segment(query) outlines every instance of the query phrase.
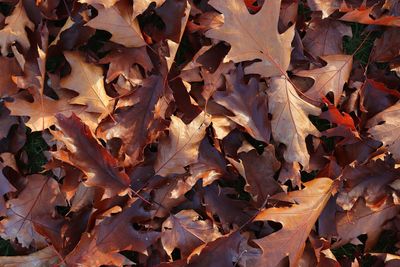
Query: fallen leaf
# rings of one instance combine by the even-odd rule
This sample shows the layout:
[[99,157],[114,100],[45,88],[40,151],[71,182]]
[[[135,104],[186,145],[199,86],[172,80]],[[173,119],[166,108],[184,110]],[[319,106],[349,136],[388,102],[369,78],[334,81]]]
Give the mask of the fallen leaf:
[[114,5],[108,8],[106,8],[100,5],[92,5],[97,9],[98,14],[95,18],[89,21],[86,25],[93,28],[107,31],[112,34],[111,41],[121,44],[127,47],[140,47],[146,45],[146,44],[142,36],[138,21],[132,13],[132,7],[130,7],[129,2],[125,0],[121,0]]
[[[257,62],[245,68],[245,73],[256,73],[266,77],[281,75],[285,73],[288,68],[290,60],[291,42],[294,36],[294,27],[290,27],[285,33],[279,34],[277,29],[281,0],[275,0],[266,1],[261,9],[257,14],[251,15],[242,0],[233,0],[228,2],[221,0],[212,0],[208,3],[224,15],[224,24],[220,27],[216,29],[212,29],[206,32],[207,37],[225,41],[232,46],[225,59],[227,62],[231,60],[236,63],[243,61],[250,60],[260,59],[262,62]],[[268,18],[268,23],[264,23],[266,18]],[[259,25],[265,25],[260,28]]]
[[330,55],[328,56],[321,56],[322,59],[327,62],[327,65],[321,68],[312,69],[308,70],[303,70],[295,72],[295,75],[303,77],[308,77],[313,78],[315,82],[311,88],[305,92],[305,95],[309,97],[312,101],[318,101],[322,102],[322,99],[327,93],[332,92],[334,93],[334,102],[335,106],[337,105],[343,92],[343,88],[344,84],[348,81],[352,67],[352,55]]
[[25,9],[23,5],[23,1],[18,1],[11,15],[5,18],[5,22],[6,26],[0,31],[0,38],[1,54],[6,57],[9,51],[9,46],[15,42],[18,42],[25,50],[29,50],[30,44],[25,28],[25,27],[33,31],[35,26],[30,20],[27,15]]
[[285,160],[290,163],[293,162],[298,162],[302,164],[304,168],[307,168],[309,161],[309,155],[306,147],[305,138],[310,134],[316,136],[320,135],[318,131],[308,118],[308,115],[320,115],[320,110],[314,106],[308,103],[299,97],[292,84],[285,77],[276,77],[271,80],[270,88],[267,92],[268,96],[271,101],[269,104],[269,111],[272,115],[271,127],[272,129],[272,135],[275,140],[286,145],[286,149],[284,153]]
[[70,75],[61,79],[60,84],[63,87],[77,92],[80,95],[70,100],[70,104],[78,104],[87,106],[87,112],[104,113],[108,114],[111,102],[111,98],[106,93],[103,80],[103,72],[101,68],[92,64],[86,63],[82,57],[78,52],[63,52],[72,69]]
[[201,141],[205,135],[205,129],[209,123],[209,117],[205,114],[201,112],[193,121],[187,125],[182,122],[177,116],[171,116],[171,122],[169,130],[169,136],[160,140],[160,143],[158,148],[157,159],[154,168],[157,175],[166,176],[172,174],[180,174],[185,172],[184,167],[195,162],[198,155],[198,149]]
[[[289,207],[275,208],[277,207],[268,208],[262,211],[255,217],[254,221],[265,221],[270,220],[278,222],[282,224],[282,229],[263,238],[253,240],[262,250],[262,255],[253,259],[248,259],[253,266],[276,266],[284,257],[289,256],[290,266],[297,266],[299,260],[305,247],[305,242],[311,230],[330,197],[332,185],[332,180],[325,178],[318,178],[304,184],[305,189],[288,193],[287,197],[293,199],[296,203]],[[271,197],[279,199],[282,194]]]

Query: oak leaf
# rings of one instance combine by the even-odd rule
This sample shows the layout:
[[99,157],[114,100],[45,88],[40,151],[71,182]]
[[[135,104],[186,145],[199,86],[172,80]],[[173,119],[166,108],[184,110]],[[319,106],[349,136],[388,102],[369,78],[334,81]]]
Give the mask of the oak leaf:
[[58,100],[55,100],[45,95],[41,96],[37,92],[33,96],[33,102],[28,101],[22,93],[14,97],[14,102],[5,102],[6,107],[11,110],[11,115],[16,116],[27,116],[31,118],[25,124],[34,131],[41,131],[48,128],[53,125],[56,121],[55,115],[59,113],[69,117],[73,113],[79,114],[85,111],[87,107],[80,105],[73,105],[69,104],[70,97],[67,97],[67,94],[62,94],[63,97]]
[[16,238],[23,247],[29,247],[33,241],[36,247],[43,247],[46,243],[44,237],[37,233],[34,227],[35,223],[40,224],[40,220],[47,216],[51,216],[55,211],[55,206],[58,205],[62,206],[67,204],[62,196],[57,182],[52,178],[37,174],[26,177],[28,182],[25,188],[19,193],[18,198],[12,199],[7,202],[8,209],[7,212],[7,217],[0,222],[2,233],[0,234],[3,238],[10,239]]
[[70,100],[70,104],[78,104],[87,106],[87,112],[104,113],[108,114],[111,98],[106,93],[103,80],[103,72],[101,68],[92,64],[87,63],[78,52],[64,52],[65,57],[71,66],[71,72],[68,76],[61,79],[60,84],[63,87],[77,92],[80,95]]
[[170,215],[168,219],[163,222],[162,228],[163,230],[161,238],[163,246],[167,253],[171,256],[171,254],[175,248],[179,248],[181,252],[182,257],[186,257],[190,255],[193,250],[200,245],[205,244],[214,240],[220,236],[218,229],[210,220],[202,220],[196,212],[192,210],[184,210],[174,215]]
[[44,266],[52,266],[60,264],[60,260],[59,256],[56,252],[53,247],[49,246],[47,247],[35,252],[28,255],[18,256],[0,256],[0,265],[7,267],[21,267]]
[[327,93],[332,92],[334,93],[334,104],[337,105],[342,94],[344,84],[348,81],[352,67],[352,55],[329,55],[327,56],[321,56],[322,59],[327,62],[327,65],[321,68],[312,69],[308,70],[303,70],[295,72],[295,75],[303,77],[308,77],[313,78],[315,82],[309,90],[304,94],[310,98],[314,101],[318,101],[322,102],[322,99]]
[[[400,160],[400,140],[398,132],[400,128],[400,124],[398,119],[400,115],[400,101],[394,105],[388,108],[377,114],[367,122],[367,127],[371,128],[368,131],[374,139],[379,141],[383,143],[383,145],[388,147],[388,149],[393,155],[396,160]],[[385,122],[382,124],[380,123]]]
[[243,71],[240,66],[235,72],[225,75],[226,79],[227,91],[223,92],[219,91],[213,94],[214,101],[232,111],[236,116],[229,116],[232,120],[246,129],[246,131],[256,139],[268,143],[270,138],[269,120],[267,112],[268,108],[267,101],[267,95],[259,90],[258,81],[255,79],[251,79],[247,85],[243,80]]
[[180,174],[185,172],[184,167],[195,162],[197,158],[200,143],[206,133],[205,128],[209,125],[210,121],[209,116],[201,112],[194,120],[187,125],[179,118],[175,116],[171,116],[171,122],[169,130],[169,136],[161,139],[159,144],[156,163],[154,167],[157,175],[166,176],[170,174]]
[[311,53],[315,57],[330,55],[339,54],[343,52],[343,47],[342,42],[343,36],[347,36],[352,37],[351,27],[346,25],[339,21],[327,19],[314,18],[310,23],[306,34],[302,40],[305,49]]
[[306,169],[309,162],[309,155],[306,147],[305,138],[310,134],[316,136],[320,135],[318,131],[308,118],[308,115],[320,115],[320,110],[314,106],[308,103],[299,97],[292,84],[285,77],[276,77],[271,80],[270,88],[267,92],[270,100],[269,107],[269,111],[272,115],[271,127],[272,129],[272,135],[274,139],[286,145],[286,149],[284,153],[285,160],[288,162],[300,162]]
[[113,6],[106,8],[100,5],[93,5],[96,9],[98,11],[98,15],[93,19],[89,21],[86,25],[93,28],[107,31],[112,34],[111,41],[121,44],[127,47],[140,47],[146,45],[141,32],[138,21],[132,14],[132,8],[127,0],[121,0]]
[[57,139],[63,142],[69,151],[67,155],[54,155],[78,168],[84,172],[87,178],[84,185],[101,187],[105,190],[103,198],[107,198],[119,194],[123,195],[127,193],[129,188],[130,180],[125,172],[118,170],[118,162],[98,141],[88,127],[77,116],[73,114],[68,118],[61,114],[57,114],[57,126],[61,131],[57,132],[53,132]]
[[278,222],[282,224],[282,229],[263,238],[253,240],[262,250],[262,255],[253,259],[249,259],[253,266],[276,266],[284,257],[289,256],[290,266],[298,266],[298,262],[302,254],[305,247],[305,242],[311,230],[330,197],[332,185],[333,181],[328,178],[318,178],[304,184],[305,189],[297,191],[290,192],[287,196],[283,193],[276,195],[271,198],[276,199],[285,198],[293,199],[296,203],[289,207],[274,207],[263,210],[255,217],[254,221],[265,221],[270,220]]
[[332,248],[336,248],[346,244],[361,235],[366,233],[368,236],[367,243],[367,247],[371,248],[377,240],[380,234],[383,229],[383,225],[388,221],[398,215],[400,208],[398,205],[394,205],[388,197],[378,209],[372,210],[366,206],[362,199],[358,200],[350,211],[340,212],[336,214],[336,224],[338,235],[338,241],[332,245]]
[[167,95],[170,95],[170,89],[164,85],[164,79],[160,76],[151,76],[144,81],[143,86],[136,89],[130,94],[120,98],[117,109],[113,115],[114,120],[108,118],[101,122],[97,130],[98,136],[108,140],[112,138],[119,138],[124,141],[122,145],[122,152],[128,156],[128,161],[134,165],[141,161],[143,156],[143,150],[146,145],[152,142],[158,137],[160,132],[165,129],[166,125],[163,117],[165,112],[161,106],[169,102]]
[[25,28],[26,27],[33,31],[34,25],[29,19],[26,13],[25,9],[23,5],[23,1],[22,0],[18,2],[10,16],[6,17],[5,22],[6,26],[0,31],[0,38],[1,54],[6,57],[9,51],[9,46],[15,42],[18,42],[25,50],[29,49],[30,45]]
[[[257,14],[251,15],[248,11],[246,6],[242,0],[233,0],[228,2],[221,0],[212,0],[208,3],[222,13],[224,17],[224,23],[221,27],[207,31],[205,36],[228,42],[232,46],[225,59],[227,61],[231,60],[236,63],[242,61],[260,59],[262,62],[256,62],[245,68],[245,73],[256,73],[266,77],[279,75],[283,75],[288,68],[290,60],[291,42],[294,36],[294,27],[290,27],[287,31],[282,34],[278,34],[278,24],[281,0],[267,0]],[[268,23],[264,23],[266,18],[268,18]]]

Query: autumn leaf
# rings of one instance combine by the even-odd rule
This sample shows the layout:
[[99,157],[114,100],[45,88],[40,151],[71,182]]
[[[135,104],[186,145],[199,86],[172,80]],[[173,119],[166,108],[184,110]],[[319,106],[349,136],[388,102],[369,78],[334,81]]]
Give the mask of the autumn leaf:
[[335,20],[327,19],[314,18],[310,23],[309,28],[304,37],[302,41],[306,50],[310,52],[313,56],[318,57],[339,54],[343,52],[343,47],[342,42],[343,36],[353,37],[352,36],[351,28],[343,23]]
[[97,4],[93,5],[97,9],[98,14],[95,18],[89,21],[86,25],[96,29],[106,30],[112,34],[111,41],[121,44],[127,47],[140,47],[146,44],[142,36],[138,21],[135,18],[132,13],[132,8],[127,0],[120,0],[114,5],[107,8]]
[[270,138],[269,120],[267,112],[268,108],[267,101],[267,95],[259,90],[258,83],[256,79],[251,79],[248,84],[243,82],[243,71],[239,67],[236,72],[226,75],[227,88],[227,92],[216,92],[213,96],[214,100],[219,104],[232,111],[236,116],[229,116],[233,121],[242,126],[247,130],[247,132],[257,139],[268,143]]
[[12,239],[16,238],[23,247],[28,247],[32,244],[39,248],[44,247],[46,243],[45,239],[35,230],[34,225],[41,223],[41,219],[47,215],[50,216],[55,213],[55,206],[58,205],[62,206],[66,204],[64,199],[61,194],[58,184],[54,179],[37,174],[27,177],[27,184],[23,191],[18,196],[18,198],[12,199],[7,202],[8,209],[6,218],[0,221],[2,231],[0,234],[3,238]]
[[10,16],[6,17],[5,22],[6,26],[0,31],[0,38],[1,54],[6,57],[9,51],[9,46],[15,42],[18,42],[25,50],[29,49],[30,45],[25,28],[25,27],[33,30],[35,25],[31,22],[26,13],[25,9],[23,5],[23,1],[18,1],[18,2]]
[[309,157],[306,146],[305,139],[309,134],[316,136],[320,136],[318,131],[308,118],[308,115],[320,115],[320,110],[319,109],[300,98],[291,83],[283,77],[277,77],[272,79],[269,90],[267,91],[268,97],[272,100],[269,104],[269,111],[272,115],[271,127],[272,129],[272,135],[274,139],[286,145],[284,156],[287,162],[300,162],[306,169],[309,161]]
[[[290,60],[291,41],[294,35],[294,27],[289,28],[285,33],[279,34],[277,29],[279,16],[280,5],[281,1],[277,0],[266,1],[260,11],[254,15],[249,14],[248,10],[242,0],[235,0],[227,2],[220,0],[212,0],[208,3],[222,13],[224,17],[224,23],[221,27],[207,31],[206,36],[227,42],[232,46],[225,59],[227,61],[231,60],[236,63],[242,61],[259,59],[262,61],[254,63],[245,69],[245,73],[256,73],[266,77],[281,75],[285,73],[288,68]],[[268,18],[268,23],[264,23],[266,18]],[[264,27],[259,27],[259,25],[264,25]]]
[[400,113],[400,103],[396,103],[396,104],[375,115],[374,117],[369,120],[367,125],[370,129],[368,131],[372,136],[375,139],[382,142],[384,146],[387,146],[389,150],[397,160],[400,159],[400,143],[399,136],[397,132],[400,126],[399,124],[398,117]]
[[202,220],[200,216],[193,210],[183,210],[175,215],[171,215],[167,220],[165,220],[162,227],[163,231],[161,238],[164,248],[170,256],[175,248],[179,248],[183,257],[188,257],[195,248],[201,245],[212,241],[220,237],[220,233],[216,227],[210,220]]
[[70,100],[70,104],[78,104],[87,106],[87,112],[103,113],[108,114],[110,109],[111,99],[106,93],[103,80],[103,72],[101,68],[92,64],[86,63],[78,52],[65,52],[64,54],[72,69],[70,75],[60,80],[60,85],[63,87],[77,92],[80,95]]
[[127,194],[129,188],[130,180],[125,172],[118,170],[118,162],[112,156],[98,141],[93,135],[87,126],[74,114],[68,118],[59,113],[56,117],[57,119],[57,126],[62,131],[55,133],[56,138],[64,143],[69,151],[67,155],[60,154],[58,157],[62,160],[72,164],[83,171],[87,178],[84,185],[101,187],[105,190],[104,195],[104,199],[119,194]]
[[107,140],[116,137],[126,141],[122,144],[122,150],[129,157],[127,161],[131,162],[134,165],[141,161],[143,156],[143,150],[145,146],[153,141],[158,137],[160,132],[165,129],[166,124],[163,118],[166,111],[162,108],[164,104],[168,102],[169,88],[164,87],[164,79],[160,76],[151,76],[145,80],[143,86],[138,88],[130,94],[120,99],[118,103],[118,108],[113,115],[114,119],[108,118],[101,123],[97,130],[99,136]]
[[344,84],[348,81],[352,67],[352,56],[346,55],[331,55],[320,57],[327,62],[327,65],[321,68],[306,70],[302,70],[294,73],[298,76],[305,77],[309,77],[315,80],[313,86],[304,94],[314,101],[320,101],[327,93],[332,92],[334,93],[334,104],[337,105],[342,94]]
[[158,149],[157,159],[154,166],[156,174],[163,176],[166,176],[170,174],[177,174],[185,172],[184,167],[192,163],[194,163],[197,158],[199,145],[205,134],[205,129],[209,123],[209,117],[205,114],[201,112],[193,121],[187,125],[182,122],[178,117],[172,116],[171,120],[169,136],[162,139]]
[[[289,256],[290,266],[297,266],[299,260],[303,252],[305,246],[305,242],[312,228],[330,197],[332,185],[332,180],[325,178],[318,178],[304,184],[305,189],[289,193],[287,197],[292,199],[296,202],[291,207],[269,208],[262,211],[255,217],[254,221],[265,221],[270,220],[278,222],[282,224],[282,229],[263,238],[254,240],[254,241],[262,250],[262,255],[253,259],[248,259],[248,263],[265,266],[276,266],[284,257]],[[280,195],[271,197],[279,199]]]
[[55,264],[59,264],[61,260],[60,260],[59,256],[54,249],[50,246],[42,249],[36,252],[23,256],[0,256],[0,266],[18,266],[22,267],[39,266],[50,266]]

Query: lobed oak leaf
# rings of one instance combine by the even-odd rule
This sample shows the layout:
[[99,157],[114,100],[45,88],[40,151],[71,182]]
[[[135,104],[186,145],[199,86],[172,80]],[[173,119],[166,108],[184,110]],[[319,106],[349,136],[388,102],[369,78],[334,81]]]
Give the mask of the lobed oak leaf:
[[243,152],[239,154],[239,157],[242,161],[244,169],[246,182],[245,190],[251,193],[254,199],[257,203],[261,204],[270,196],[277,193],[282,191],[280,186],[274,178],[275,173],[278,171],[281,165],[279,161],[275,157],[275,148],[271,145],[269,145],[264,148],[263,154],[259,155],[255,149],[253,149],[246,153]]
[[373,210],[379,209],[387,197],[392,194],[392,191],[389,184],[396,180],[400,177],[400,169],[396,169],[388,163],[380,160],[375,161],[371,161],[365,164],[354,167],[346,166],[342,172],[341,177],[343,180],[343,187],[338,194],[336,203],[346,211],[351,209],[359,198],[363,198],[365,201],[365,205]]
[[269,107],[269,111],[272,115],[271,127],[272,129],[272,135],[274,139],[286,145],[286,149],[284,153],[285,160],[290,163],[294,162],[298,162],[302,164],[304,168],[307,168],[309,161],[309,155],[306,147],[305,138],[310,134],[316,136],[320,135],[318,131],[308,118],[308,115],[320,115],[320,110],[314,106],[308,103],[299,97],[292,84],[285,77],[276,77],[271,80],[270,88],[267,92],[270,100]]
[[10,16],[6,17],[5,22],[6,26],[0,30],[0,38],[1,54],[6,57],[9,51],[9,46],[15,42],[18,42],[25,50],[29,49],[30,45],[25,28],[28,28],[33,31],[35,25],[31,22],[26,13],[25,9],[23,5],[23,1],[18,1],[18,2]]
[[56,115],[57,121],[56,125],[62,131],[58,132],[53,132],[57,139],[63,142],[66,146],[69,152],[65,156],[60,158],[60,160],[66,161],[84,172],[87,178],[84,185],[91,186],[96,186],[104,189],[104,193],[103,198],[108,198],[119,194],[124,195],[128,192],[129,188],[130,180],[125,172],[118,170],[118,162],[98,141],[88,127],[77,116],[73,114],[68,118],[61,114]]
[[332,248],[336,248],[346,244],[361,235],[366,234],[368,235],[367,244],[367,248],[371,248],[377,240],[382,230],[384,224],[395,217],[399,213],[400,209],[399,205],[394,205],[388,197],[378,209],[372,210],[366,206],[362,199],[358,200],[350,211],[340,212],[336,214],[336,224],[338,236],[338,241],[332,245]]
[[305,49],[311,53],[315,57],[320,57],[322,56],[339,54],[343,52],[343,47],[342,42],[343,36],[347,36],[352,37],[351,27],[346,25],[339,21],[327,19],[314,18],[310,23],[306,34],[302,40]]
[[79,114],[83,113],[86,109],[86,106],[76,105],[71,105],[69,102],[70,98],[68,98],[66,94],[62,95],[63,96],[60,100],[55,100],[45,95],[40,96],[37,92],[33,96],[33,103],[24,98],[22,93],[14,97],[14,102],[5,102],[6,107],[11,111],[11,115],[16,116],[26,116],[30,117],[26,124],[33,131],[41,131],[50,127],[55,124],[56,120],[55,115],[59,113],[69,117],[73,112]]
[[146,51],[145,47],[135,48],[127,48],[121,47],[114,51],[113,51],[105,57],[100,60],[100,64],[110,63],[109,68],[107,72],[106,82],[109,83],[119,76],[119,75],[123,75],[126,79],[130,79],[130,73],[131,67],[135,64],[140,64],[146,71],[150,71],[153,66],[149,57]]
[[245,128],[248,133],[256,139],[268,143],[270,138],[270,132],[269,121],[267,112],[268,108],[267,101],[267,95],[264,93],[259,91],[258,81],[255,79],[250,79],[249,83],[247,84],[243,82],[243,71],[240,66],[235,72],[225,75],[226,79],[227,91],[223,92],[219,91],[214,93],[213,97],[216,103],[217,103],[232,111],[236,116],[229,116],[233,121]]
[[341,20],[351,22],[355,22],[363,24],[376,25],[389,26],[393,26],[400,27],[400,17],[396,16],[388,15],[383,15],[377,18],[376,18],[371,14],[376,4],[371,6],[367,8],[365,4],[367,2],[363,2],[363,4],[358,8],[352,9],[354,8],[349,8],[346,4],[342,6],[339,11],[346,12],[340,19]]
[[213,241],[198,247],[191,254],[186,261],[186,266],[194,267],[211,266],[232,266],[234,262],[237,262],[243,252],[241,250],[240,244],[244,241],[244,237],[240,235],[239,231],[235,231],[234,233],[228,234],[217,239]]
[[27,185],[18,196],[17,198],[7,201],[8,210],[7,211],[7,217],[0,222],[1,233],[0,234],[3,238],[10,239],[16,238],[23,247],[29,247],[34,241],[34,245],[39,248],[44,246],[46,243],[45,239],[39,234],[37,232],[34,227],[35,224],[41,224],[41,220],[45,217],[50,218],[55,211],[55,206],[58,205],[62,206],[67,204],[62,196],[57,182],[53,179],[39,174],[35,174],[27,177]]
[[[252,15],[249,13],[245,4],[242,0],[233,0],[228,2],[221,0],[212,0],[208,3],[222,13],[224,17],[224,24],[220,27],[216,29],[211,29],[205,33],[207,37],[225,41],[232,46],[225,59],[227,62],[231,60],[236,63],[243,61],[259,59],[262,62],[256,62],[245,68],[245,73],[257,73],[264,77],[283,75],[288,68],[290,60],[291,42],[294,36],[294,26],[290,27],[287,31],[282,34],[278,34],[278,24],[281,0],[267,0],[257,14]],[[265,23],[265,18],[268,18],[268,23]]]
[[66,52],[64,54],[72,69],[70,75],[61,79],[60,84],[63,87],[77,92],[80,95],[70,100],[70,104],[78,104],[87,106],[87,112],[104,113],[108,114],[110,105],[111,98],[106,93],[103,80],[103,72],[101,68],[92,64],[86,63],[82,57],[78,52]]
[[100,4],[104,6],[105,8],[109,8],[115,5],[119,0],[80,0],[77,2],[84,3],[91,5],[100,5]]
[[[389,151],[393,154],[393,156],[397,161],[400,160],[400,140],[398,132],[400,128],[400,124],[398,118],[400,115],[400,101],[394,105],[388,108],[377,114],[367,122],[368,131],[375,140],[382,142],[384,146],[387,146]],[[382,124],[380,123],[385,122]]]
[[127,154],[129,162],[134,165],[142,160],[144,147],[155,140],[161,131],[165,129],[166,125],[164,121],[164,111],[160,108],[163,103],[168,103],[168,96],[170,93],[170,89],[165,87],[164,80],[161,76],[151,76],[145,80],[143,86],[138,88],[128,95],[120,99],[118,103],[117,109],[113,115],[114,121],[110,119],[103,120],[100,124],[97,130],[98,136],[108,140],[115,137],[123,140],[122,147],[122,152]]
[[141,14],[148,8],[151,3],[155,3],[156,7],[158,7],[162,5],[165,1],[166,0],[134,0],[133,3],[133,17],[135,17],[140,14]]
[[95,29],[99,29],[107,31],[112,34],[111,41],[121,44],[127,47],[140,47],[146,45],[141,32],[138,21],[132,14],[132,9],[128,1],[124,0],[121,0],[113,6],[106,8],[100,5],[93,5],[96,9],[98,11],[98,15],[90,21],[86,23],[86,25]]
[[282,224],[282,229],[263,238],[252,240],[263,250],[260,256],[252,258],[247,258],[247,263],[251,263],[254,266],[277,266],[280,261],[287,256],[289,257],[290,266],[297,266],[305,247],[305,243],[311,230],[330,197],[333,181],[328,178],[318,178],[304,184],[305,188],[302,190],[289,192],[287,197],[285,193],[281,193],[272,197],[274,199],[284,199],[289,198],[294,200],[296,204],[289,207],[282,207],[278,208],[274,207],[263,210],[255,217],[254,221],[266,221],[270,220],[278,222]]
[[66,262],[74,266],[81,264],[85,266],[99,266],[105,264],[113,264],[119,266],[126,264],[133,264],[117,252],[125,250],[131,250],[146,253],[146,248],[158,239],[160,234],[157,232],[136,230],[132,224],[133,222],[137,224],[150,218],[150,212],[145,210],[141,205],[142,201],[136,200],[131,206],[127,207],[121,212],[115,215],[108,217],[99,223],[93,230],[91,234],[84,233],[80,241],[73,251],[66,257]]
[[352,67],[352,55],[330,55],[321,57],[323,60],[327,62],[327,65],[321,68],[314,69],[308,70],[303,70],[295,72],[295,75],[303,77],[308,77],[313,78],[315,82],[309,90],[304,93],[310,98],[314,101],[318,101],[322,102],[322,99],[327,93],[332,92],[334,93],[334,101],[335,107],[339,102],[340,96],[342,95],[343,89],[344,84],[348,81]]
[[184,167],[195,162],[197,159],[200,143],[206,134],[205,130],[208,126],[210,122],[209,116],[201,112],[194,120],[187,125],[183,123],[182,120],[175,116],[171,116],[171,122],[169,132],[169,136],[161,139],[158,148],[157,159],[154,166],[156,174],[162,176],[166,176],[172,174],[180,174],[185,172]]
[[75,248],[65,259],[66,263],[71,266],[95,266],[108,265],[121,266],[133,263],[125,257],[117,252],[104,252],[99,249],[97,245],[95,236],[87,233],[83,233],[81,239],[78,244]]
[[37,251],[32,253],[28,255],[18,256],[0,256],[0,265],[6,267],[28,267],[51,266],[59,265],[61,261],[59,256],[53,247],[49,246]]
[[222,236],[219,232],[217,227],[209,220],[202,220],[196,212],[192,210],[183,210],[174,215],[170,215],[168,219],[163,222],[162,229],[161,241],[166,252],[171,256],[171,254],[175,248],[179,248],[182,256],[184,258],[188,257],[195,248],[199,246],[210,242]]

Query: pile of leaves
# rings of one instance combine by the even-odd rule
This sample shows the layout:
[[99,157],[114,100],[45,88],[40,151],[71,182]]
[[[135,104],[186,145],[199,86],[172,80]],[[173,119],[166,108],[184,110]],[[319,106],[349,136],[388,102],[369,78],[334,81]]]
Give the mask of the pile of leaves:
[[1,266],[99,266],[104,265],[175,266],[399,266],[400,156],[400,3],[395,0],[259,0],[7,0],[0,3],[0,193]]

